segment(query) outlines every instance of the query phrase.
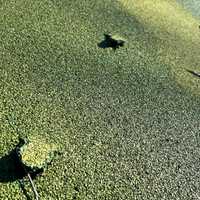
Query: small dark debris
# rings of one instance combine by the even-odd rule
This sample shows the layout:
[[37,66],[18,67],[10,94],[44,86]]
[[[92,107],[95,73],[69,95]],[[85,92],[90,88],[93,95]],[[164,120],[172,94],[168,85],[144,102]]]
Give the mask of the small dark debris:
[[118,38],[118,39],[113,36],[110,34],[104,34],[105,39],[101,42],[98,44],[98,47],[105,49],[106,48],[112,48],[114,50],[118,49],[119,47],[123,47],[125,43],[126,42],[122,39]]

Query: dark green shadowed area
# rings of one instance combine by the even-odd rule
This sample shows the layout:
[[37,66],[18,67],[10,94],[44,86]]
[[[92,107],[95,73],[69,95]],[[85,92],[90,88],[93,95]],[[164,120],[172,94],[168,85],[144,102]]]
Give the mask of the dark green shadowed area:
[[[196,70],[200,69],[198,65],[199,57],[193,59],[192,55],[198,55],[198,49],[196,44],[189,44],[185,35],[186,47],[190,46],[195,51],[190,53],[185,62],[185,50],[182,54],[179,48],[184,46],[178,42],[170,46],[170,50],[174,47],[173,56],[170,52],[165,40],[166,33],[161,37],[151,30],[138,19],[136,15],[129,13],[120,2],[111,0],[82,1],[76,0],[33,0],[27,1],[0,0],[0,130],[0,199],[18,200],[33,199],[33,194],[30,185],[24,176],[16,176],[12,158],[10,154],[19,142],[19,138],[32,137],[42,137],[49,143],[58,146],[62,153],[53,160],[42,175],[35,178],[34,182],[41,199],[64,200],[136,199],[153,200],[157,199],[178,200],[190,200],[199,198],[200,178],[199,172],[200,144],[199,122],[200,120],[199,79],[181,68],[184,77],[188,77],[187,81],[177,77],[179,64],[185,64],[194,59],[195,66],[188,65],[187,70]],[[114,51],[110,48],[101,48],[97,45],[102,42],[106,33],[120,36],[126,40],[125,44]]]

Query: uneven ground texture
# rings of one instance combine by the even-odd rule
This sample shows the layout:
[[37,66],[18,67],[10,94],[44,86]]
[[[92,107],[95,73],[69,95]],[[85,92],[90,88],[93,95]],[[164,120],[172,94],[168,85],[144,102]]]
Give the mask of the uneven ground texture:
[[[121,199],[142,200],[198,200],[200,196],[200,123],[200,79],[186,71],[189,70],[200,71],[200,20],[172,0],[94,0],[28,0],[0,0],[0,158],[0,200],[24,200],[33,198],[30,184],[25,178],[23,182],[17,179],[13,160],[9,157],[10,151],[14,149],[20,138],[32,136],[44,139],[59,146],[62,154],[56,157],[42,176],[38,176],[34,181],[42,200],[103,200]],[[103,49],[98,47],[98,43],[102,42],[104,38],[104,33],[118,34],[127,40],[126,44],[115,51],[109,48]]]

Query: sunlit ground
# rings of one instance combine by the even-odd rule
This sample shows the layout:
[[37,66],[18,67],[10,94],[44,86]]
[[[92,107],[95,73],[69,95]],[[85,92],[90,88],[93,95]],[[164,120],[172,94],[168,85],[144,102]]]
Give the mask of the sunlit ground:
[[[200,79],[186,70],[200,71],[199,40],[200,40],[199,19],[193,17],[189,10],[185,10],[172,0],[133,0],[122,0],[118,1],[108,0],[85,1],[39,0],[2,0],[0,6],[0,106],[0,199],[18,200],[33,199],[33,193],[30,185],[26,178],[20,184],[18,171],[15,166],[11,151],[15,148],[20,138],[30,137],[43,138],[48,142],[56,145],[61,149],[62,153],[54,159],[45,172],[34,180],[36,186],[41,199],[59,200],[130,199],[158,200],[162,199],[173,200],[191,200],[200,198],[199,185],[200,136],[199,132],[200,110],[199,89]],[[126,41],[124,45],[115,50],[111,48],[102,48],[98,45],[104,41],[104,34],[118,35]]]

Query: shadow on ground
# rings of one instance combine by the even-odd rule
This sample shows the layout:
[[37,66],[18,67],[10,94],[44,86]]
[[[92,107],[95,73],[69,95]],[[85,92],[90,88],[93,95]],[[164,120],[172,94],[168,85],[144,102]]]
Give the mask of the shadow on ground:
[[16,150],[12,150],[9,154],[1,158],[0,159],[0,182],[6,183],[7,182],[12,182],[23,178],[27,175],[26,174],[20,162],[19,161]]
[[9,182],[11,182],[22,179],[27,176],[27,171],[30,174],[32,179],[35,179],[37,176],[42,174],[43,173],[43,169],[32,170],[32,169],[26,166],[23,166],[22,163],[21,163],[17,153],[17,149],[25,144],[25,141],[22,139],[20,139],[19,143],[9,154],[4,156],[0,158],[0,182],[4,183]]
[[[27,175],[27,173],[21,163],[18,156],[17,151],[16,149],[23,144],[23,141],[20,141],[20,142],[15,149],[10,152],[9,154],[4,156],[0,158],[0,183],[6,183],[16,181],[18,181],[20,189],[21,189],[27,200],[29,200],[31,199],[26,190],[24,184],[24,182],[23,177],[24,179]],[[39,169],[41,170],[32,171],[32,173],[30,170],[30,174],[33,180],[34,179],[38,176],[38,175],[43,173],[43,169]],[[28,169],[29,168],[25,169],[28,170]]]
[[99,43],[98,42],[98,47],[101,48],[105,49],[108,48],[112,48],[114,50],[118,49],[120,47],[124,46],[125,41],[121,40],[117,40],[113,38],[112,37],[112,36],[108,34],[104,34],[104,40]]

